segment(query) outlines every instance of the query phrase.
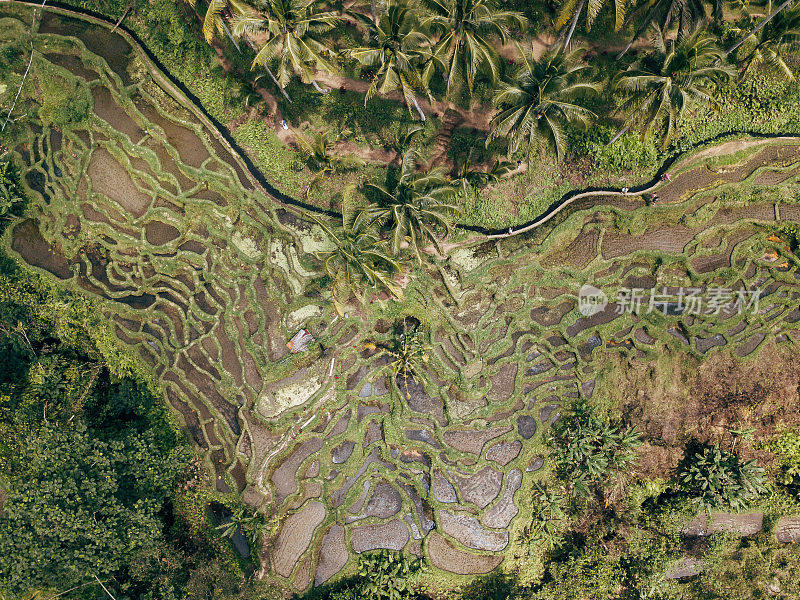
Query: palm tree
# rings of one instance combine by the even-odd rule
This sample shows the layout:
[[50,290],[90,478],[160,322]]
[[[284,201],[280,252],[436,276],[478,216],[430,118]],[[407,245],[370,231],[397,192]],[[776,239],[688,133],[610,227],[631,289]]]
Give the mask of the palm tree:
[[325,272],[332,281],[332,299],[338,314],[344,314],[344,304],[352,293],[361,301],[360,288],[366,285],[385,288],[396,298],[402,299],[402,289],[392,280],[392,276],[402,270],[400,264],[384,250],[382,243],[368,219],[352,211],[350,197],[353,188],[346,191],[342,209],[342,222],[340,227],[334,227],[313,215],[311,217],[323,230],[333,248],[328,251],[318,253],[319,258],[323,261]]
[[781,4],[765,17],[736,43],[725,51],[725,55],[726,57],[736,50],[740,46],[752,35],[753,35],[763,28],[779,14],[796,1],[794,0],[784,0]]
[[[202,30],[206,40],[210,45],[216,34],[222,35],[223,34],[227,35],[238,49],[240,49],[236,41],[231,34],[225,22],[228,15],[242,15],[246,14],[246,6],[237,0],[209,0],[205,16],[204,15]],[[197,0],[186,0],[191,7],[196,9]]]
[[315,173],[306,190],[306,198],[322,177],[327,175],[349,171],[365,166],[365,161],[354,155],[337,155],[332,150],[337,139],[329,133],[325,131],[313,133],[311,137],[307,137],[299,132],[295,133],[299,148],[303,154],[309,167]]
[[469,152],[462,158],[456,161],[455,166],[455,175],[450,182],[460,188],[462,194],[465,198],[472,194],[477,194],[478,189],[490,184],[496,183],[512,171],[512,166],[506,161],[495,160],[491,168],[487,171],[478,168],[473,161],[474,149],[470,148]]
[[725,63],[723,54],[712,38],[699,29],[687,36],[679,35],[677,39],[665,42],[662,32],[656,28],[654,38],[654,51],[632,65],[618,76],[616,88],[627,97],[620,110],[630,115],[621,131],[612,139],[611,144],[625,131],[637,121],[643,122],[645,135],[659,125],[665,130],[664,145],[671,137],[677,122],[690,108],[712,103],[711,86],[734,74],[732,68]]
[[[778,14],[759,31],[747,37],[736,54],[742,76],[752,70],[765,68],[782,74],[789,79],[794,79],[794,73],[785,61],[784,56],[786,52],[796,49],[800,40],[800,8],[790,8]],[[741,34],[743,30],[735,29],[734,32]]]
[[[216,34],[225,34],[241,54],[241,49],[226,23],[227,17],[244,17],[247,13],[247,6],[237,0],[210,0],[203,22],[203,33],[207,42],[211,44]],[[263,65],[271,79],[280,90],[288,102],[293,102],[288,94],[280,84],[269,66]],[[244,32],[243,37],[249,46],[257,52],[256,47],[248,35]],[[197,0],[187,0],[191,7],[196,9]]]
[[[664,35],[675,25],[680,35],[687,35],[707,19],[706,8],[704,0],[655,0],[651,5],[649,11],[644,18],[636,32],[624,49],[617,55],[618,60],[631,48],[636,39],[643,35],[651,25],[656,24],[661,30]],[[715,7],[720,1],[715,0]]]
[[435,52],[444,66],[448,97],[465,82],[470,96],[473,91],[475,79],[480,68],[484,68],[494,84],[499,78],[499,56],[491,38],[498,37],[505,43],[513,26],[524,27],[527,22],[526,18],[518,12],[499,9],[494,0],[420,0],[423,8],[428,14],[423,17],[421,24],[439,37]]
[[583,72],[587,67],[576,62],[580,49],[567,53],[549,52],[537,60],[523,54],[524,64],[511,82],[501,84],[494,103],[500,111],[491,119],[489,140],[500,137],[509,138],[509,153],[516,151],[524,141],[531,147],[543,143],[554,147],[559,159],[565,154],[566,146],[563,122],[571,122],[586,125],[595,117],[594,113],[580,104],[576,97],[585,92],[598,90],[600,85],[582,79]]
[[314,85],[316,89],[321,90],[315,80],[316,71],[336,72],[334,52],[320,36],[330,31],[340,22],[339,16],[333,11],[322,10],[322,0],[264,0],[261,16],[235,15],[232,21],[234,36],[241,36],[247,33],[261,33],[266,35],[266,41],[258,51],[253,63],[253,68],[257,65],[268,66],[277,62],[277,79],[281,88],[285,88],[294,75],[298,75],[303,83]]
[[459,208],[451,202],[456,194],[456,188],[448,182],[443,169],[439,168],[423,173],[416,172],[420,157],[414,149],[407,149],[403,155],[398,176],[395,181],[392,175],[388,176],[385,184],[367,183],[366,188],[376,193],[379,199],[378,203],[363,210],[361,214],[369,222],[388,226],[392,232],[391,248],[395,255],[399,254],[402,243],[407,242],[421,265],[422,261],[420,245],[427,241],[431,241],[439,253],[443,253],[436,227],[445,229],[445,237],[452,229],[452,217]]
[[377,93],[385,94],[399,89],[410,112],[413,104],[423,122],[426,118],[416,99],[416,94],[425,95],[432,104],[433,100],[428,84],[434,63],[428,45],[428,37],[419,28],[419,23],[406,3],[398,1],[390,4],[376,21],[355,12],[349,13],[364,26],[370,45],[346,50],[344,54],[365,66],[378,67],[366,95],[365,103]]
[[[568,0],[562,7],[556,22],[556,28],[560,29],[572,18],[570,25],[563,47],[566,51],[576,27],[578,19],[586,7],[586,21],[587,31],[591,28],[599,12],[606,4],[606,0],[588,0],[588,5],[586,0]],[[615,31],[618,31],[622,26],[625,18],[625,14],[630,0],[614,0],[615,20]]]

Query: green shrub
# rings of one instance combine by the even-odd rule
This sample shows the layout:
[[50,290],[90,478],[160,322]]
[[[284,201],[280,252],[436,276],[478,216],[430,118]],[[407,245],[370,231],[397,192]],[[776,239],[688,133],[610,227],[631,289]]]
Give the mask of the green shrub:
[[72,78],[53,77],[51,73],[42,73],[38,79],[43,91],[41,106],[39,110],[39,117],[44,126],[55,126],[60,128],[85,123],[93,107],[92,102],[84,86],[80,85],[76,79]]
[[568,415],[557,421],[551,430],[549,443],[555,448],[554,462],[556,475],[564,484],[570,495],[585,498],[592,492],[600,491],[608,485],[614,475],[631,466],[636,460],[637,456],[635,450],[641,443],[638,432],[634,428],[624,429],[618,424],[613,423],[607,415],[600,415],[595,407],[582,399],[573,407]]
[[787,486],[800,487],[800,433],[790,431],[786,431],[768,443],[768,449],[776,455],[776,464],[778,471],[776,478],[779,483]]
[[551,489],[539,484],[532,489],[533,509],[531,524],[524,530],[523,534],[526,539],[551,551],[561,542],[565,528],[568,522],[566,500],[563,494],[557,489]]
[[707,510],[729,507],[735,510],[742,510],[766,491],[766,482],[763,468],[757,466],[754,460],[742,462],[737,454],[721,449],[718,444],[714,445],[691,443],[688,448],[685,455],[677,469],[677,482],[679,489],[701,508]]
[[406,553],[383,550],[378,552],[362,555],[359,562],[359,575],[362,581],[360,598],[367,600],[399,600],[414,597],[412,585],[415,577],[421,569],[421,560],[417,558],[411,558]]
[[23,200],[22,195],[19,189],[19,173],[12,161],[0,157],[0,216],[4,215],[11,209],[13,205]]
[[654,165],[659,158],[655,140],[651,137],[643,139],[640,135],[632,132],[624,133],[613,145],[608,144],[616,133],[613,128],[605,126],[596,126],[584,131],[576,128],[569,132],[570,147],[573,154],[580,156],[587,156],[591,158],[596,168],[614,173],[633,170],[641,167]]

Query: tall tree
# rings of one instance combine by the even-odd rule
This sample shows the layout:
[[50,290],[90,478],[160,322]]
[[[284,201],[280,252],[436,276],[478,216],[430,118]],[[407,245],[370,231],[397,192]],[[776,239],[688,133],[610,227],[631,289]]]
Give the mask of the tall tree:
[[577,59],[580,49],[567,54],[555,52],[548,53],[537,59],[524,55],[523,64],[512,80],[501,85],[495,99],[495,104],[499,110],[491,120],[489,139],[501,137],[509,139],[509,152],[515,152],[524,142],[530,146],[543,143],[553,146],[559,158],[563,157],[566,149],[566,142],[562,124],[569,122],[586,125],[595,117],[593,112],[580,104],[579,95],[599,90],[599,84],[584,79],[586,66],[579,63]]
[[770,14],[765,17],[747,33],[741,37],[739,41],[725,51],[725,56],[729,55],[736,50],[741,45],[752,35],[756,33],[764,27],[782,11],[793,4],[796,0],[786,0],[773,10]]
[[[676,27],[678,32],[682,35],[686,35],[690,33],[706,20],[706,6],[704,0],[654,0],[651,4],[648,11],[642,20],[638,29],[630,41],[617,57],[619,59],[629,50],[635,41],[641,36],[654,24],[658,26],[664,35],[671,27]],[[715,5],[719,1],[715,0]]]
[[[211,44],[216,34],[225,34],[231,41],[241,54],[241,49],[225,21],[230,17],[244,17],[247,13],[247,6],[237,0],[210,0],[206,13],[203,19],[203,31],[206,41]],[[281,91],[284,97],[291,103],[292,101],[288,94],[280,84],[269,66],[263,65],[270,78]],[[248,45],[257,52],[256,46],[245,32],[243,37]],[[190,5],[196,9],[197,0],[187,0]]]
[[612,143],[626,130],[637,122],[643,123],[645,135],[658,126],[664,131],[664,145],[672,137],[677,121],[691,108],[712,103],[712,86],[735,73],[726,62],[722,52],[711,37],[700,28],[687,36],[679,35],[676,40],[665,41],[661,30],[654,28],[654,51],[632,65],[617,77],[616,88],[626,97],[620,111],[629,115],[621,131],[612,139]]
[[321,132],[314,132],[309,138],[298,131],[295,134],[299,148],[303,154],[309,167],[315,173],[306,191],[306,197],[319,182],[326,175],[351,171],[365,166],[366,162],[357,156],[349,154],[340,155],[333,152],[333,146],[338,139],[326,131]]
[[349,197],[352,189],[347,189],[342,209],[342,221],[340,226],[334,226],[312,215],[311,217],[323,230],[332,248],[319,253],[325,272],[332,281],[332,299],[337,312],[344,314],[344,304],[352,294],[361,300],[361,288],[366,285],[384,288],[397,298],[403,298],[402,290],[393,280],[393,275],[401,271],[401,265],[385,251],[384,246],[371,223],[365,218],[354,211]]
[[391,229],[392,233],[392,249],[395,255],[399,254],[402,244],[406,241],[421,265],[422,261],[420,245],[428,241],[432,242],[439,252],[443,253],[437,227],[443,228],[445,237],[452,229],[452,216],[459,210],[452,202],[457,192],[455,187],[447,180],[443,169],[439,168],[423,172],[417,170],[420,157],[414,148],[408,148],[403,155],[399,171],[396,177],[390,172],[384,184],[367,183],[366,187],[377,195],[378,202],[362,211],[361,215],[366,217],[370,223],[378,223]]
[[417,94],[426,96],[432,104],[433,99],[429,86],[430,77],[434,66],[432,53],[429,48],[429,37],[419,28],[419,23],[408,4],[398,1],[389,4],[388,9],[375,20],[355,12],[349,13],[363,25],[367,33],[368,45],[346,50],[345,55],[354,59],[363,65],[377,68],[365,99],[365,103],[377,93],[386,94],[399,89],[402,94],[410,113],[413,106],[423,122],[426,118],[416,98]]
[[[564,50],[568,47],[580,16],[586,8],[586,24],[587,30],[591,29],[594,22],[601,9],[607,4],[607,0],[567,0],[562,7],[556,22],[557,29],[564,27],[568,21],[570,24],[569,29],[563,46]],[[620,29],[624,21],[627,8],[629,4],[629,0],[614,0],[615,20],[615,31]]]
[[420,0],[423,10],[422,25],[440,37],[436,46],[436,53],[445,70],[448,97],[465,84],[467,91],[472,95],[475,79],[482,67],[494,83],[499,79],[499,59],[493,38],[499,38],[504,44],[508,39],[511,27],[525,27],[527,19],[520,13],[499,8],[495,0]]
[[151,439],[132,437],[125,443],[115,440],[107,443],[90,437],[80,419],[77,424],[46,425],[27,442],[25,469],[17,473],[0,519],[0,587],[22,590],[37,586],[59,588],[80,585],[96,576],[102,578],[126,566],[148,552],[158,543],[163,526],[157,515],[181,464],[177,452],[168,457],[160,455]]
[[276,66],[277,80],[284,89],[294,75],[298,76],[304,83],[314,85],[318,89],[315,79],[316,71],[336,72],[335,53],[327,44],[323,37],[341,21],[336,12],[323,9],[323,0],[266,0],[261,7],[261,15],[256,17],[242,14],[232,17],[234,36],[259,33],[266,36],[266,40],[257,53],[252,65]]
[[[246,14],[246,5],[236,0],[209,0],[208,5],[203,21],[203,33],[206,40],[210,45],[216,34],[225,35],[231,39],[238,49],[238,45],[229,30],[226,24],[226,19],[232,15],[242,15]],[[197,0],[187,0],[191,7],[196,8]]]
[[477,194],[478,189],[497,182],[507,175],[512,171],[512,167],[508,162],[504,161],[495,160],[489,169],[485,170],[475,163],[474,159],[474,148],[470,148],[469,152],[455,161],[455,168],[452,183],[459,188],[463,197],[466,198],[473,194]]
[[[736,52],[736,59],[740,71],[743,75],[754,70],[767,69],[781,74],[789,79],[794,79],[794,73],[786,61],[786,55],[797,48],[800,41],[800,9],[795,7],[785,10],[778,14],[760,30],[748,36]],[[741,35],[742,30],[733,30]]]

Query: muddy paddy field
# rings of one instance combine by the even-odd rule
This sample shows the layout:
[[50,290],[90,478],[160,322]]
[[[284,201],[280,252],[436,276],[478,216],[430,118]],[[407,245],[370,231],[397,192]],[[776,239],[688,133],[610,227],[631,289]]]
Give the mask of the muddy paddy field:
[[[269,517],[270,530],[258,549],[264,575],[297,592],[354,571],[357,554],[384,547],[425,556],[432,586],[499,569],[513,569],[526,545],[519,538],[531,515],[528,489],[550,473],[542,435],[572,400],[585,396],[611,406],[644,432],[642,474],[671,469],[687,437],[722,432],[732,423],[753,423],[765,432],[796,421],[800,289],[797,259],[777,230],[800,217],[794,198],[800,167],[800,139],[742,140],[719,153],[686,160],[658,190],[661,202],[652,206],[639,196],[608,195],[579,201],[546,225],[520,236],[459,247],[441,264],[416,269],[402,304],[373,293],[342,317],[334,312],[314,252],[324,248],[321,229],[270,198],[212,125],[154,69],[132,41],[101,26],[46,9],[38,25],[31,79],[23,98],[33,110],[44,103],[45,80],[69,81],[92,108],[85,120],[56,124],[37,117],[15,124],[13,148],[32,198],[27,215],[9,228],[4,244],[18,260],[93,298],[115,325],[116,336],[150,368],[214,476],[217,495],[234,494]],[[434,350],[422,380],[400,386],[389,378],[377,345],[390,342],[395,324],[408,315],[420,320]],[[687,288],[705,297],[724,289],[734,291],[710,311],[648,310],[652,298]],[[30,28],[31,9],[12,4],[0,7],[0,44]],[[601,289],[610,299],[605,307],[588,317],[578,310],[578,290],[586,283]],[[317,340],[303,353],[291,354],[285,343],[303,327]],[[644,300],[632,310],[617,294],[634,287]],[[736,302],[740,289],[759,302],[739,312]]]

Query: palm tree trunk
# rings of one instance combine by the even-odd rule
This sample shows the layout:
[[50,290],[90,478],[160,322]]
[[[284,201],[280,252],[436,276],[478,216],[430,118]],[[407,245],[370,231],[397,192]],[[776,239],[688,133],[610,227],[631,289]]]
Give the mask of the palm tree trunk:
[[616,59],[618,60],[622,58],[630,49],[637,38],[641,36],[646,30],[652,21],[658,7],[656,6],[650,11],[630,41],[622,51],[617,55]]
[[294,102],[285,90],[280,84],[276,77],[271,70],[267,65],[262,65],[269,75],[282,94],[290,104]]
[[329,89],[325,89],[319,86],[319,84],[314,80],[312,80],[311,83],[315,90],[321,94],[326,94],[330,91]]
[[234,45],[239,53],[241,53],[241,50],[237,42],[233,36],[232,35],[229,29],[225,23],[224,20],[221,20],[221,23],[224,30],[228,37]]
[[608,142],[607,146],[611,145],[615,142],[626,132],[631,128],[632,122],[628,122],[628,123],[624,125],[622,129]]
[[740,46],[743,44],[746,39],[757,32],[761,29],[782,10],[792,4],[796,0],[786,0],[774,10],[758,24],[725,52],[726,57],[736,50]]
[[31,53],[30,57],[29,62],[23,76],[20,86],[16,95],[12,103],[6,118],[1,129],[0,127],[0,132],[4,130],[9,122],[12,113],[18,100],[27,77],[34,57],[34,50],[33,43],[31,40]]
[[[288,94],[285,90],[280,84],[275,75],[267,65],[262,65],[269,75],[273,81],[287,101],[291,104],[292,100]],[[257,49],[252,41],[245,32],[244,37],[251,49],[258,53]]]
[[[4,130],[9,122],[12,113],[18,100],[28,75],[31,67],[34,56],[33,33],[36,26],[36,19],[37,15],[35,10],[31,27],[31,38],[30,42],[31,46],[31,53],[29,61],[21,81],[18,91],[10,108],[9,111],[0,131],[4,131]],[[47,0],[43,0],[41,6],[43,10]]]
[[586,0],[581,0],[581,1],[576,10],[564,43],[562,50],[566,52],[568,46],[574,33],[577,23],[579,17],[583,9]]
[[423,122],[426,121],[426,117],[424,113],[419,105],[417,100],[415,96],[412,94],[412,101],[420,117]]

